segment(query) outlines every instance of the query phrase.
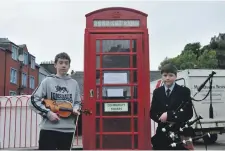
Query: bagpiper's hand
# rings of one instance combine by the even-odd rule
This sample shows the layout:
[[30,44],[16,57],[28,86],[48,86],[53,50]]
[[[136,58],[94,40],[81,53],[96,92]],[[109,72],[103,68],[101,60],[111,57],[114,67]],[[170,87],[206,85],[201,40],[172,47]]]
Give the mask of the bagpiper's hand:
[[166,122],[167,120],[167,112],[164,112],[159,119],[161,122]]
[[80,115],[80,113],[78,109],[76,108],[73,109],[73,114],[78,115]]

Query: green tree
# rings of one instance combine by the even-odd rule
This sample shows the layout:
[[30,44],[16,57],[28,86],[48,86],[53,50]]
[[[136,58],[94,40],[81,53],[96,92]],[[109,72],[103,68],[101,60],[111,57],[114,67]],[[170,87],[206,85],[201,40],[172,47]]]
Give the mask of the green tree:
[[176,62],[175,63],[176,59],[177,58],[170,58],[166,57],[160,64],[160,66],[158,68],[160,71],[163,65],[164,66],[166,64],[170,63],[175,64]]
[[181,54],[182,54],[188,51],[192,51],[196,56],[197,58],[201,55],[202,51],[201,48],[201,44],[198,42],[194,42],[196,43],[189,43],[185,45],[184,49]]
[[196,56],[198,55],[193,52],[195,51],[188,50],[181,52],[183,53],[173,58],[166,58],[160,63],[159,70],[160,70],[162,66],[168,63],[170,63],[174,64],[177,68],[179,70],[190,69],[197,68],[201,68],[205,69],[210,68],[218,68],[218,62],[217,55],[215,50],[207,50],[206,49],[202,50],[203,53],[198,57]]
[[185,52],[177,58],[177,61],[175,65],[176,65],[179,70],[189,69],[191,68],[195,68],[195,67],[197,63],[197,55],[192,51],[187,51]]
[[202,47],[200,43],[199,42],[189,43],[185,45],[183,50],[182,50],[181,54],[173,58],[166,58],[160,63],[159,70],[164,65],[168,63],[171,63],[175,65],[180,70],[188,69],[193,68],[198,68],[209,69],[216,68],[225,69],[225,62],[224,64],[225,56],[225,33],[219,33],[219,35],[211,38],[210,43]]
[[178,57],[170,58],[165,58],[160,64],[160,65],[158,69],[160,70],[163,65],[170,63],[174,64],[177,68],[179,70],[181,70],[189,68],[193,68],[195,67],[197,63],[196,56],[192,51],[186,51],[184,52],[180,55],[176,56]]
[[199,68],[206,69],[213,69],[218,68],[218,61],[217,57],[216,52],[215,50],[206,50],[199,58],[197,63],[197,67]]

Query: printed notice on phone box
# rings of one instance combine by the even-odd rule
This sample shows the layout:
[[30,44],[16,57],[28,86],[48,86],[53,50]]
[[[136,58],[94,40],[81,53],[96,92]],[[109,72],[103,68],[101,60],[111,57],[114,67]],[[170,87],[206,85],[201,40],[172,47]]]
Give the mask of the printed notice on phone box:
[[107,112],[127,112],[128,110],[128,103],[104,103],[104,111]]

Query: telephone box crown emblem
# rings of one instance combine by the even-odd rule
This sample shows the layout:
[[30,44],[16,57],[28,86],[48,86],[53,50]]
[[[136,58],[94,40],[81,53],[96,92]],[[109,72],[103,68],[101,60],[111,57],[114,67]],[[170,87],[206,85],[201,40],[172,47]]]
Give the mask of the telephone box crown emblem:
[[120,18],[121,16],[120,12],[113,12],[112,15],[113,18]]

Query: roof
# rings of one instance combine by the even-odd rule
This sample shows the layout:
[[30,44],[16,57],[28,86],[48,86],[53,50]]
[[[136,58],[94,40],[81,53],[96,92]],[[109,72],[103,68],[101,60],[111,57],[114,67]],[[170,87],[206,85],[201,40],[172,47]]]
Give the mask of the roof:
[[8,47],[9,46],[5,45],[0,44],[0,50],[7,51],[7,52],[11,52],[8,48]]
[[139,14],[140,14],[147,17],[149,15],[145,13],[138,10],[132,9],[133,8],[119,7],[109,7],[107,8],[99,9],[91,12],[85,15],[87,17],[96,13],[97,13],[109,10],[124,10],[132,12]]
[[42,63],[39,65],[43,67],[51,74],[56,74],[56,70],[54,66],[54,64]]
[[22,48],[26,47],[26,44],[20,44],[22,45],[17,45]]
[[10,49],[10,43],[12,42],[7,42],[9,41],[4,38],[0,38],[0,47],[7,49]]
[[39,68],[40,68],[40,64],[39,66],[36,62],[35,65],[35,66]]
[[9,41],[8,39],[9,38],[0,38],[0,43],[11,43],[10,39]]
[[5,51],[6,49],[4,47],[0,47],[0,49]]
[[39,73],[46,75],[50,75],[51,73],[46,69],[42,66],[38,65],[40,66],[39,71]]
[[7,38],[0,38],[0,43],[5,44],[12,44],[16,46],[19,46],[17,45],[11,41]]
[[37,58],[35,56],[30,53],[28,54],[34,58]]
[[[79,85],[80,89],[81,96],[83,93],[83,77],[84,73],[81,71],[77,71],[79,72],[76,72],[70,76],[77,81]],[[161,78],[161,74],[160,71],[150,71],[150,82],[155,80]]]

